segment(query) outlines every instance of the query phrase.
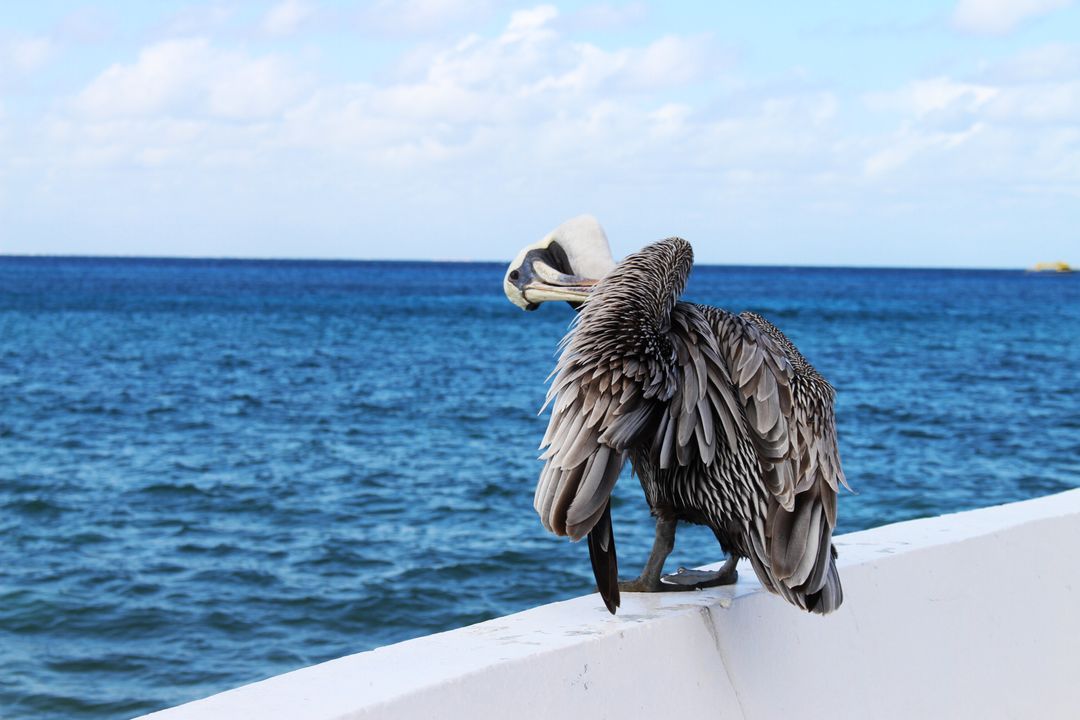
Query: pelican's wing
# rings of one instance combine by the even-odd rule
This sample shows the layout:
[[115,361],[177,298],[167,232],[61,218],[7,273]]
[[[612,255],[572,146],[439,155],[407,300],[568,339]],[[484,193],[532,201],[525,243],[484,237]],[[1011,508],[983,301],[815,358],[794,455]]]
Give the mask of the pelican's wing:
[[779,330],[759,316],[748,313],[738,316],[717,311],[714,318],[719,344],[744,409],[747,426],[759,456],[764,482],[769,494],[763,532],[751,533],[755,552],[750,555],[760,577],[777,591],[805,608],[825,613],[840,604],[841,590],[833,559],[831,536],[836,523],[836,502],[839,485],[845,482],[840,466],[835,430],[832,389]]
[[584,537],[597,523],[605,512],[610,494],[625,461],[627,448],[651,422],[654,413],[656,390],[647,365],[627,356],[600,363],[584,360],[569,347],[560,358],[547,399],[552,409],[547,431],[541,445],[544,464],[533,501],[545,528],[558,535],[568,535],[573,541]]
[[673,309],[668,337],[674,350],[678,379],[671,400],[659,411],[652,453],[662,470],[677,466],[688,466],[697,461],[710,465],[724,447],[735,448],[746,432],[742,404],[717,343],[716,336],[701,307],[680,301]]
[[534,504],[545,528],[554,533],[577,540],[587,535],[591,561],[598,589],[609,611],[613,613],[620,602],[615,544],[610,512],[610,495],[622,469],[630,445],[652,427],[661,401],[670,397],[673,385],[672,367],[638,357],[631,353],[614,353],[601,360],[581,354],[568,335],[547,397],[552,409],[547,431],[541,445],[545,462],[535,493]]

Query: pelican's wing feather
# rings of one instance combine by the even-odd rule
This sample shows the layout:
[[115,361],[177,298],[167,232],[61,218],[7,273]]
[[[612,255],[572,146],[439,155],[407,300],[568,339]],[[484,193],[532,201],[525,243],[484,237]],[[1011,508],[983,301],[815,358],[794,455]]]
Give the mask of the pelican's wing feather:
[[605,510],[611,492],[625,462],[627,448],[651,424],[656,402],[644,396],[650,384],[648,365],[622,358],[599,366],[584,364],[576,353],[568,350],[560,358],[547,400],[552,410],[540,457],[545,463],[534,495],[534,505],[545,528],[558,535],[566,535],[575,540],[584,537],[600,519]]
[[828,612],[841,604],[842,592],[835,566],[831,538],[836,522],[836,503],[839,484],[845,484],[837,447],[833,405],[834,391],[777,328],[760,316],[748,312],[738,316],[715,310],[711,317],[723,355],[742,404],[746,422],[759,459],[764,484],[768,492],[764,526],[753,540],[752,562],[764,582],[796,604],[818,612]]
[[680,301],[673,309],[668,337],[673,348],[678,379],[671,400],[659,411],[653,446],[653,455],[661,469],[701,462],[708,466],[724,453],[724,448],[735,448],[746,431],[742,406],[726,364],[720,353],[715,335],[701,307]]

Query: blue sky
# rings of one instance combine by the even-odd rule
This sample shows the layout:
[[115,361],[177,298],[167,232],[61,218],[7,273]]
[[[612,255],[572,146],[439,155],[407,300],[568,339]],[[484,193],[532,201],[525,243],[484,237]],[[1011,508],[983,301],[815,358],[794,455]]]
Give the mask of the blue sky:
[[692,241],[699,261],[719,263],[1021,267],[1040,260],[1080,260],[1080,7],[1072,0],[960,0],[952,2],[686,3],[611,2],[509,3],[461,0],[94,3],[39,0],[0,8],[0,253],[362,258],[506,259],[567,217],[590,211],[606,226],[617,256],[674,233]]

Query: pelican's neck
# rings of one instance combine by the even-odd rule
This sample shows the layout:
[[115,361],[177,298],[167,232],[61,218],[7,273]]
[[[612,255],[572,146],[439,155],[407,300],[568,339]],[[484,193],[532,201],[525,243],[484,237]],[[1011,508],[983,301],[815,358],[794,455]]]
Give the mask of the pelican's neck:
[[594,290],[586,307],[595,306],[597,314],[618,313],[624,315],[633,315],[657,329],[667,329],[671,311],[685,288],[693,262],[693,252],[689,243],[679,238],[671,238],[652,244],[628,256],[614,268]]

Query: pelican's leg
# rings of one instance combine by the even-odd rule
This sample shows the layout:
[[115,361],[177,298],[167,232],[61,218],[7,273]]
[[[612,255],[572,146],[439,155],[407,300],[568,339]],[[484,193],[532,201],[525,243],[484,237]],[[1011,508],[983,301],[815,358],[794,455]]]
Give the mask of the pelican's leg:
[[636,580],[619,582],[619,590],[625,592],[655,592],[686,590],[695,589],[690,586],[661,583],[661,577],[664,563],[674,548],[677,521],[673,518],[658,517],[657,521],[654,542],[650,555],[640,576]]
[[673,574],[663,576],[661,584],[665,586],[677,586],[669,589],[700,589],[724,585],[733,584],[738,580],[738,574],[736,568],[738,557],[731,554],[721,568],[715,571],[691,570],[681,567]]

